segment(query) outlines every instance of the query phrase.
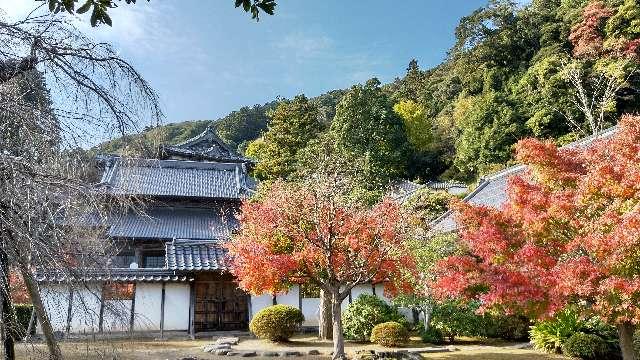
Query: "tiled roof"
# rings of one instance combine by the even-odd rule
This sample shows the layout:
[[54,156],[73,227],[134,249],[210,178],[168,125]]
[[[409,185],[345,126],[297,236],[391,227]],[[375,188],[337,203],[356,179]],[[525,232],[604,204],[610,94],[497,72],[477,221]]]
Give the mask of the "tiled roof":
[[[433,190],[442,190],[456,194],[460,192],[466,192],[467,188],[467,185],[463,183],[453,182],[440,182],[430,181],[425,184],[421,184],[406,180],[400,180],[391,185],[388,193],[391,198],[397,201],[402,202],[406,201],[413,194],[418,190],[426,187]],[[451,191],[455,189],[460,191]]]
[[[516,165],[481,179],[478,187],[464,198],[463,201],[477,205],[482,205],[496,208],[500,208],[507,200],[506,189],[507,182],[510,177],[525,172],[527,168],[525,165]],[[457,228],[453,212],[449,210],[436,219],[431,224],[430,234],[455,231]],[[584,148],[590,146],[595,140],[607,138],[611,136],[617,131],[617,127],[614,126],[597,135],[593,135],[568,144],[562,147],[564,149]]]
[[228,198],[237,199],[245,198],[252,193],[254,184],[249,178],[244,164],[239,164],[170,160],[129,159],[114,157],[107,162],[100,186],[115,194],[166,197]]
[[172,207],[156,207],[147,209],[144,213],[130,212],[115,221],[109,230],[109,236],[114,237],[149,239],[173,239],[177,238],[200,239],[216,239],[228,237],[238,224],[234,215],[230,210],[223,213],[220,208]]
[[225,260],[226,252],[220,241],[204,241],[182,240],[176,240],[166,244],[166,252],[168,268],[172,270],[187,270],[191,271],[208,270],[226,270]]
[[138,269],[84,269],[76,273],[58,272],[59,271],[37,272],[35,276],[37,282],[61,282],[72,281],[77,282],[81,281],[88,282],[101,282],[105,281],[124,282],[131,282],[135,281],[144,282],[178,282],[193,281],[193,277],[188,275],[178,274],[175,271],[162,269],[147,269],[142,268]]
[[182,158],[194,160],[210,160],[224,162],[242,162],[246,163],[251,162],[251,160],[240,156],[228,147],[225,144],[217,135],[213,128],[209,126],[201,134],[182,143],[174,145],[167,145],[162,148],[163,153],[170,156],[173,155]]

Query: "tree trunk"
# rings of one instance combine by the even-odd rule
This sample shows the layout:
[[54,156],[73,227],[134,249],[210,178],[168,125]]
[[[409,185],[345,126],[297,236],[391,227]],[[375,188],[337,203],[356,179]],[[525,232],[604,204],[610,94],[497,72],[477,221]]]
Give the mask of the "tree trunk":
[[629,322],[617,325],[618,332],[619,336],[619,342],[622,354],[624,360],[639,360],[638,356],[639,355],[635,353],[633,343],[633,338],[635,327],[632,323]]
[[334,350],[333,351],[333,360],[346,360],[346,355],[344,349],[344,338],[342,326],[342,311],[341,307],[342,299],[339,298],[338,294],[339,290],[335,290],[337,291],[332,295],[332,299],[333,339]]
[[5,360],[15,360],[15,355],[14,340],[10,330],[10,326],[17,326],[12,309],[11,295],[9,294],[8,261],[5,251],[0,248],[0,329],[0,333],[3,345],[3,354]]
[[433,307],[431,305],[427,305],[424,309],[424,327],[425,331],[429,329],[432,316]]
[[47,345],[49,352],[49,360],[63,360],[62,354],[55,338],[53,330],[41,298],[39,288],[31,272],[26,267],[20,267],[21,273],[33,304],[33,307],[41,326]]
[[319,317],[319,339],[324,340],[331,340],[333,335],[332,324],[332,304],[331,295],[321,290],[320,294]]

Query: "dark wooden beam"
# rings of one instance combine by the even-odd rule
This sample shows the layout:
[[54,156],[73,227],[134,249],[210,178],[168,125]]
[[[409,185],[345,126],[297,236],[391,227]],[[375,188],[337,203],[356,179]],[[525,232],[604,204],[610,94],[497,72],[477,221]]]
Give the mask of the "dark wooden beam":
[[133,282],[133,294],[131,308],[130,317],[129,330],[132,335],[134,331],[135,317],[135,313],[136,297],[136,293],[137,283]]
[[65,332],[67,336],[70,334],[72,318],[73,314],[73,308],[74,294],[74,290],[70,285],[69,290],[69,294],[66,325]]
[[164,332],[165,312],[165,308],[166,288],[166,283],[162,281],[161,300],[161,304],[160,325],[160,339],[164,339]]
[[191,339],[195,339],[195,299],[196,301],[195,292],[195,283],[193,280],[190,284],[190,293],[189,316],[189,334],[191,338]]
[[100,304],[99,313],[98,331],[101,335],[103,333],[104,311],[105,304],[104,293],[105,289],[104,282],[101,286]]

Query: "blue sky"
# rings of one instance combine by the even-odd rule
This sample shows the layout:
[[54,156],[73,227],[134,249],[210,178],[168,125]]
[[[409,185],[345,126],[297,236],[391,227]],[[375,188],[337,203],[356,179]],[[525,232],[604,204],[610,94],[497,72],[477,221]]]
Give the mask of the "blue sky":
[[[200,1],[192,0],[153,0],[149,2],[139,1],[134,7],[123,4],[112,12],[113,28],[103,26],[96,29],[87,29],[93,36],[113,44],[125,58],[129,59],[160,94],[167,123],[189,120],[216,119],[242,106],[268,102],[277,96],[290,97],[300,93],[315,96],[332,89],[343,88],[375,76],[385,83],[402,75],[411,58],[417,58],[422,68],[434,66],[446,56],[447,49],[453,44],[455,27],[461,17],[486,4],[486,0],[410,0],[394,1],[372,0],[279,0],[275,16],[264,15],[257,24],[249,15],[233,7],[233,0]],[[34,4],[34,0],[0,0],[0,6],[11,16],[19,16]]]

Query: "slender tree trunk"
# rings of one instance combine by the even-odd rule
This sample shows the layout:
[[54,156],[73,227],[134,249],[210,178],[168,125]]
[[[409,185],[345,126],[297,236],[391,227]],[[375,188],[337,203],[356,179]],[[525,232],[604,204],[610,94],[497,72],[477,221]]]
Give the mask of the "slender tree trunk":
[[0,309],[0,332],[2,340],[4,353],[4,360],[15,360],[15,355],[14,340],[10,330],[11,325],[15,326],[19,325],[15,321],[15,317],[12,310],[13,308],[9,291],[8,266],[8,260],[4,250],[0,248]]
[[619,342],[622,354],[624,360],[639,360],[638,354],[635,353],[633,343],[633,338],[635,327],[632,323],[629,322],[617,325],[618,332],[619,336]]
[[427,305],[424,309],[424,327],[425,331],[429,329],[432,316],[433,307],[431,305]]
[[26,268],[20,266],[21,273],[33,304],[33,306],[45,337],[50,356],[49,357],[50,360],[62,360],[63,358],[59,347],[54,335],[53,329],[49,320],[49,318],[44,307],[38,286],[31,272]]
[[333,350],[333,360],[346,360],[346,355],[344,349],[344,338],[342,324],[342,313],[341,304],[342,302],[338,295],[339,289],[333,293],[332,299],[333,337],[334,352]]
[[320,293],[319,316],[319,339],[324,340],[331,340],[333,335],[332,324],[332,304],[331,295],[327,293],[322,289]]

